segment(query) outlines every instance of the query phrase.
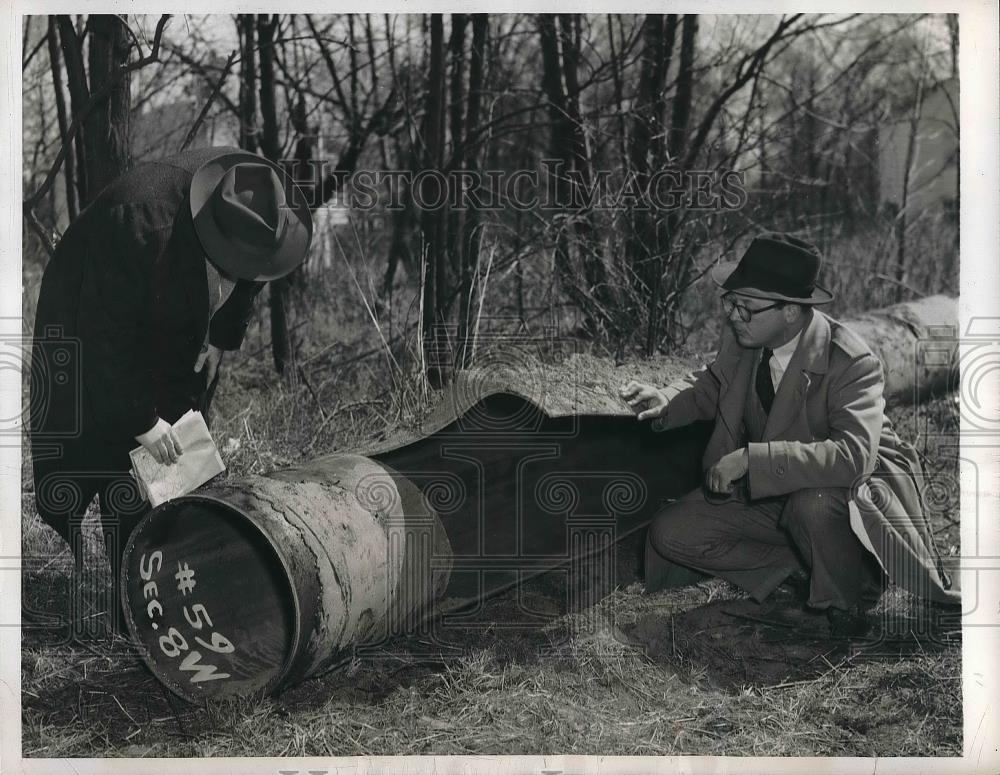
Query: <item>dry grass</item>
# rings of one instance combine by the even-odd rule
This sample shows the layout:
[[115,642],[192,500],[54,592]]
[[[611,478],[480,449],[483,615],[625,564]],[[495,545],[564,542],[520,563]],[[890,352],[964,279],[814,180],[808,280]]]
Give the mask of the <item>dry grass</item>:
[[[690,652],[654,660],[628,640],[627,630],[644,617],[658,617],[669,627],[673,616],[709,602],[740,597],[734,588],[716,581],[646,596],[637,583],[618,589],[590,610],[555,617],[547,626],[529,631],[498,627],[464,633],[460,656],[446,657],[420,642],[401,641],[273,698],[242,700],[205,708],[184,705],[164,691],[120,644],[68,644],[60,627],[26,626],[22,655],[23,743],[25,756],[310,756],[380,754],[508,754],[533,753],[812,755],[958,755],[961,751],[961,654],[956,642],[891,658],[858,655],[833,663],[806,680],[719,687],[706,663]],[[416,412],[426,392],[408,338],[393,339],[414,323],[414,310],[402,292],[389,307],[373,305],[392,345],[392,360],[380,345],[351,278],[332,273],[307,293],[318,311],[300,331],[302,372],[277,380],[271,367],[264,302],[242,352],[227,362],[213,411],[213,432],[233,475],[262,472],[377,437]],[[26,603],[38,611],[64,612],[70,564],[68,552],[35,515],[26,453],[22,520]],[[915,442],[935,474],[957,481],[956,451],[927,430],[954,433],[957,411],[947,397],[921,407],[890,410],[901,435]],[[932,515],[942,549],[958,552],[957,487],[952,501],[939,504]],[[895,591],[882,605],[900,616],[912,603]],[[482,618],[509,612],[515,601],[509,595],[490,604]],[[91,521],[88,536],[91,561],[99,565],[103,553]],[[339,366],[334,365],[373,348],[374,355]],[[28,268],[25,285],[36,288],[37,275]],[[31,294],[26,293],[25,313],[30,326]]]
[[[167,756],[319,756],[385,754],[524,754],[528,753],[798,755],[958,755],[961,741],[960,663],[957,649],[899,659],[858,659],[833,665],[817,678],[768,686],[750,684],[726,691],[713,687],[709,674],[690,674],[651,660],[624,639],[610,612],[627,616],[639,610],[673,612],[733,591],[716,581],[689,590],[644,597],[638,587],[619,591],[594,609],[553,622],[548,629],[559,631],[555,648],[538,643],[532,651],[512,654],[504,634],[487,637],[462,657],[435,664],[404,652],[382,659],[374,657],[261,702],[246,700],[204,708],[180,707],[122,660],[105,660],[68,649],[47,656],[28,650],[24,659],[37,661],[25,676],[24,742],[26,755]],[[52,675],[43,681],[34,677],[42,670]],[[135,699],[142,691],[148,694],[144,704]]]

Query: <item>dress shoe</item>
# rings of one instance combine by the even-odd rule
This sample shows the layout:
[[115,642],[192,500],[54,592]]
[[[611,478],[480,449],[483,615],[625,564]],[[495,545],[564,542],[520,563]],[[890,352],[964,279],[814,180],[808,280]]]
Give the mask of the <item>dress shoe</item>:
[[827,609],[827,616],[831,635],[840,638],[864,637],[872,628],[872,623],[867,610],[863,606],[855,605],[846,610],[832,607]]
[[810,585],[810,577],[808,571],[803,568],[799,568],[793,572],[781,583],[793,593],[796,600],[801,603],[806,603],[809,597]]

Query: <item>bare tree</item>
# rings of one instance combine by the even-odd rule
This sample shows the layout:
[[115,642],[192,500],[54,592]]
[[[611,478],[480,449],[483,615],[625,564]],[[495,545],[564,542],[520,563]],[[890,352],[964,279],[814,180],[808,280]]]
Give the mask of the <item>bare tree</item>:
[[[677,15],[647,14],[642,24],[643,49],[641,55],[641,67],[629,138],[628,159],[631,171],[635,174],[638,186],[643,189],[648,185],[650,174],[665,165],[664,121],[666,80],[671,61],[677,25]],[[640,294],[647,293],[659,280],[658,263],[655,259],[659,252],[659,216],[647,208],[637,208],[633,214],[631,230],[626,239],[627,260],[633,268],[635,285]]]
[[[425,175],[422,181],[421,199],[425,209],[422,214],[423,258],[422,326],[427,379],[432,386],[437,387],[447,383],[450,377],[449,350],[446,334],[448,293],[446,242],[446,207],[428,207],[443,193],[434,189],[439,183],[430,175]],[[440,171],[444,168],[445,112],[445,82],[443,21],[441,14],[430,14],[429,67],[427,92],[422,130],[423,168],[425,172]]]
[[[447,166],[450,170],[464,169],[465,144],[464,127],[466,105],[464,97],[465,81],[465,42],[468,17],[464,14],[451,14],[451,27],[448,45],[448,55],[450,75],[449,82],[449,125],[451,141],[451,159]],[[446,249],[452,274],[458,274],[461,270],[463,244],[461,238],[462,211],[456,208],[449,210],[446,233]]]
[[[81,116],[90,98],[90,91],[87,81],[82,44],[78,36],[71,17],[60,14],[57,18],[59,37],[67,72],[67,83],[69,90],[73,115]],[[87,178],[86,147],[83,132],[79,132],[68,140],[75,145],[75,159],[78,165],[77,178],[77,199],[82,207],[90,200],[88,194],[89,187]]]
[[240,146],[249,152],[256,152],[258,145],[256,78],[257,80],[256,25],[252,14],[242,14],[237,17],[237,25],[241,43],[242,54],[241,59],[241,79],[239,97],[240,127]]
[[[469,345],[473,325],[472,302],[472,275],[479,262],[481,212],[473,206],[466,214],[461,237],[461,270],[459,294],[459,365],[465,367],[471,366],[471,351]],[[473,33],[470,60],[468,103],[466,111],[466,124],[470,131],[479,126],[481,113],[489,27],[488,14],[473,14],[472,19]],[[467,140],[463,139],[461,154],[463,162],[472,173],[479,172],[479,148],[467,148]]]
[[[549,145],[549,158],[558,163],[549,182],[555,202],[565,205],[569,199],[569,179],[567,172],[571,165],[571,151],[573,139],[573,128],[568,109],[564,87],[555,17],[549,14],[540,14],[538,18],[543,72],[542,85],[546,98],[551,129]],[[580,308],[586,310],[589,306],[587,297],[579,287],[571,261],[565,213],[556,224],[555,263],[561,284],[569,297],[575,301]]]
[[926,67],[921,65],[916,84],[916,95],[914,99],[908,124],[907,144],[903,171],[902,190],[899,210],[896,220],[896,258],[895,275],[897,295],[897,301],[903,301],[907,275],[907,232],[911,177],[913,170],[916,147],[920,127],[927,74]]
[[130,116],[130,79],[117,76],[129,61],[130,39],[126,21],[123,16],[98,14],[89,16],[88,50],[90,94],[108,89],[107,98],[96,106],[84,125],[88,195],[88,201],[110,182],[125,172],[131,166],[131,150],[129,124]]
[[[60,139],[68,137],[69,121],[63,86],[62,69],[62,61],[59,45],[59,34],[55,15],[48,17],[48,34],[47,38],[53,90],[57,111],[57,116]],[[74,221],[79,211],[75,183],[76,157],[73,143],[68,143],[64,168],[65,194],[69,219]]]
[[64,135],[60,134],[59,149],[42,183],[22,204],[22,210],[29,225],[49,252],[55,248],[50,236],[38,221],[33,208],[48,195],[73,143],[77,166],[79,207],[83,207],[109,182],[126,171],[130,163],[129,110],[130,74],[159,60],[161,38],[170,15],[162,15],[157,23],[148,54],[130,62],[130,39],[142,51],[136,38],[127,27],[124,18],[117,16],[95,16],[88,19],[88,45],[89,75],[84,65],[82,41],[70,18],[61,16],[57,19],[71,96],[73,118]]
[[[673,100],[669,127],[667,135],[666,152],[670,159],[682,159],[688,140],[688,134],[693,100],[694,84],[695,50],[698,27],[698,15],[685,14],[682,20],[680,57],[675,95]],[[676,233],[681,217],[676,210],[668,213],[662,238],[657,239],[657,252],[654,262],[654,281],[650,289],[646,338],[644,351],[647,356],[653,355],[658,342],[661,319],[661,295],[663,288],[663,267],[671,260]],[[686,267],[683,263],[675,272],[674,281],[683,284],[686,279]],[[681,171],[690,170],[693,155],[683,159]]]
[[[279,135],[275,86],[275,35],[280,19],[279,15],[260,14],[256,20],[257,49],[259,68],[259,88],[261,121],[260,150],[266,158],[278,163],[282,156],[282,146]],[[295,356],[289,333],[287,303],[289,281],[286,276],[269,282],[269,303],[272,356],[277,374],[282,375]]]

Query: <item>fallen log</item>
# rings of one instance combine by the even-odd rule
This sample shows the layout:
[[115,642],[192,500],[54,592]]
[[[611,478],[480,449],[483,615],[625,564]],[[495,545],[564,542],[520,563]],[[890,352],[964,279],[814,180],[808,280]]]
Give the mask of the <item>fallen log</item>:
[[[568,607],[581,608],[594,603],[616,583],[614,544],[642,529],[660,504],[694,489],[701,479],[700,457],[710,426],[706,423],[664,433],[636,421],[617,391],[630,378],[665,385],[698,365],[689,360],[664,357],[618,366],[605,359],[580,355],[547,365],[516,347],[461,375],[420,421],[356,452],[324,455],[292,469],[226,480],[155,508],[136,529],[126,546],[122,590],[126,619],[146,665],[175,693],[190,700],[271,692],[320,672],[352,650],[380,643],[394,633],[419,631],[447,647],[449,615],[459,622],[461,609],[533,576],[557,568],[592,579],[585,593],[567,584]],[[955,324],[956,301],[938,297],[860,317],[847,323],[870,342],[886,364],[887,394],[902,401],[951,384],[953,360],[921,357],[921,342],[948,343],[943,333]]]

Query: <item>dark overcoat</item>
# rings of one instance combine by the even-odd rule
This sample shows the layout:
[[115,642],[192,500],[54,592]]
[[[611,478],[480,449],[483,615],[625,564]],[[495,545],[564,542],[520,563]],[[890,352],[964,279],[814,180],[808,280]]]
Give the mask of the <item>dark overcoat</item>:
[[841,487],[849,491],[851,527],[863,545],[876,555],[892,581],[918,595],[938,602],[957,603],[959,598],[942,569],[922,502],[923,477],[916,449],[899,438],[885,412],[883,364],[854,332],[818,310],[814,310],[778,387],[761,442],[749,442],[743,419],[746,400],[754,391],[753,374],[762,350],[741,347],[727,325],[717,357],[706,369],[668,387],[666,413],[654,422],[663,429],[682,426],[697,420],[714,420],[715,426],[702,461],[706,470],[727,454],[746,445],[749,461],[747,484],[750,499],[784,496],[808,488]]
[[[172,423],[189,409],[197,408],[207,389],[205,370],[196,373],[193,368],[205,339],[223,351],[240,348],[262,282],[239,281],[224,305],[211,316],[205,255],[194,229],[188,200],[192,176],[203,163],[233,148],[211,148],[186,152],[164,160],[141,164],[108,185],[68,228],[43,273],[37,306],[32,352],[30,432],[36,491],[45,476],[62,471],[113,470],[127,465],[127,451],[138,445],[134,437],[148,431],[159,417]],[[38,510],[47,518],[43,502]]]

